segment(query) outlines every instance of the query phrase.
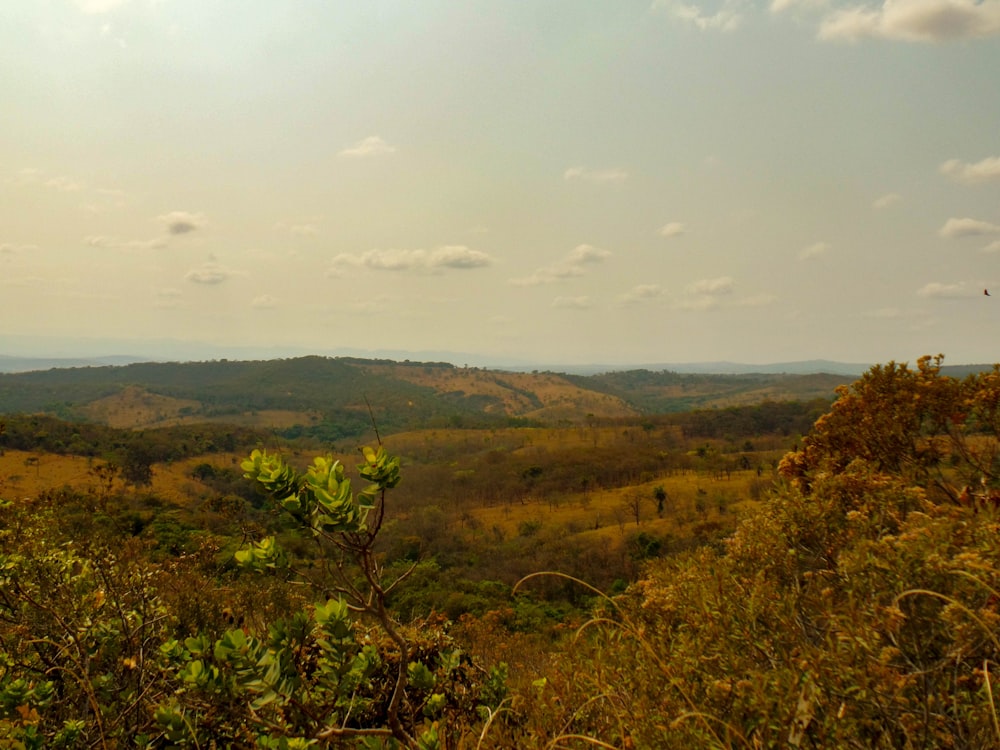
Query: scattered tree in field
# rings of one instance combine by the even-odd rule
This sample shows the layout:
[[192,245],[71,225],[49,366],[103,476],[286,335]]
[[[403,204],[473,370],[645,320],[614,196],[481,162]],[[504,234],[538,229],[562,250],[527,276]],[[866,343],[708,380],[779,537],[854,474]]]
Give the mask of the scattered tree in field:
[[653,496],[657,504],[657,513],[661,518],[665,509],[665,503],[669,498],[668,494],[662,485],[657,485],[653,491]]
[[644,498],[638,491],[629,491],[624,497],[622,503],[625,510],[635,522],[637,527],[640,525],[640,521]]

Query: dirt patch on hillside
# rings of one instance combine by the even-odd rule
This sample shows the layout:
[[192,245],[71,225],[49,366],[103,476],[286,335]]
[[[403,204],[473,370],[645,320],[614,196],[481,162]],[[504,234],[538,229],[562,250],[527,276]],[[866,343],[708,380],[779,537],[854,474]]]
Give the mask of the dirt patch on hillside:
[[423,367],[408,365],[378,365],[377,368],[400,379],[444,393],[460,392],[467,396],[488,397],[493,403],[485,411],[499,411],[508,416],[553,419],[572,419],[586,413],[601,418],[635,416],[638,412],[617,397],[581,388],[555,373],[533,373],[501,372],[470,368]]
[[178,399],[156,394],[135,386],[127,386],[120,393],[97,400],[80,409],[86,418],[118,428],[131,428],[153,426],[165,426],[197,412],[201,409],[201,403],[194,400]]

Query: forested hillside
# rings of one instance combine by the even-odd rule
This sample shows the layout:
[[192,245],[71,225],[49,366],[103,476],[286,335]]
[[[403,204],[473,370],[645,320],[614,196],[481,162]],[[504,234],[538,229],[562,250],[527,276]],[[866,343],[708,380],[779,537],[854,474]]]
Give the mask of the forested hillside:
[[342,358],[305,357],[296,359],[248,362],[145,363],[114,367],[68,368],[26,373],[0,374],[0,413],[45,413],[64,418],[137,428],[211,421],[293,431],[289,435],[307,435],[332,441],[344,437],[359,438],[375,419],[386,430],[457,426],[497,427],[519,420],[537,424],[579,423],[588,419],[619,418],[775,401],[831,400],[834,388],[850,379],[841,375],[685,375],[641,370],[583,377],[548,372],[520,373],[458,367],[445,363],[418,363]]
[[0,742],[16,747],[510,748],[991,747],[1000,744],[996,699],[1000,656],[1000,368],[956,378],[943,374],[940,359],[922,358],[914,368],[894,363],[875,367],[828,402],[771,402],[674,414],[590,418],[558,426],[442,427],[377,435],[363,452],[206,424],[137,432],[25,414],[0,417]]

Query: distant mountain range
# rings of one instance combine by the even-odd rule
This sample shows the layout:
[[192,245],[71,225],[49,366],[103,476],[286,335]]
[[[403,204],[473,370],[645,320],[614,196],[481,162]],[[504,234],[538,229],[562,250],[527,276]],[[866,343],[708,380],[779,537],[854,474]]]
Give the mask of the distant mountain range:
[[[0,335],[0,373],[16,373],[60,368],[117,366],[147,362],[266,361],[310,356],[341,357],[402,362],[446,362],[459,367],[467,366],[514,372],[546,372],[585,375],[642,370],[691,374],[826,374],[858,377],[875,363],[843,362],[821,359],[756,364],[727,361],[690,362],[657,362],[572,364],[536,362],[507,357],[493,357],[464,352],[426,350],[416,351],[344,348],[320,352],[288,346],[221,347],[216,345],[170,339],[126,340],[95,338],[37,337]],[[988,370],[990,365],[973,364],[949,365],[944,369],[951,374]]]
[[[469,365],[502,371],[521,372],[539,371],[583,375],[640,370],[663,371],[691,374],[810,374],[859,375],[869,368],[868,364],[839,362],[827,360],[810,360],[764,364],[753,364],[724,361],[688,363],[581,364],[509,363],[489,364],[474,356],[444,352],[358,351],[360,350],[339,350],[330,356],[352,357],[403,362],[446,362],[458,366]],[[138,355],[84,356],[13,356],[0,354],[0,373],[16,373],[68,368],[118,366],[147,362],[185,362],[217,360],[221,357],[190,358],[154,357]],[[266,355],[256,350],[225,352],[229,355],[241,353],[245,356],[225,357],[245,361],[255,361],[283,358],[270,349]],[[303,355],[288,353],[292,358]]]
[[812,360],[766,364],[750,364],[727,361],[680,363],[657,362],[568,364],[452,351],[339,348],[327,351],[316,351],[294,346],[221,346],[205,343],[158,338],[145,340],[42,336],[0,335],[0,372],[14,373],[56,368],[93,367],[149,362],[199,362],[223,360],[256,361],[313,356],[358,358],[363,359],[424,362],[447,362],[460,367],[469,366],[516,372],[542,371],[586,375],[642,369],[683,373],[714,374],[815,374],[860,375],[870,364]]

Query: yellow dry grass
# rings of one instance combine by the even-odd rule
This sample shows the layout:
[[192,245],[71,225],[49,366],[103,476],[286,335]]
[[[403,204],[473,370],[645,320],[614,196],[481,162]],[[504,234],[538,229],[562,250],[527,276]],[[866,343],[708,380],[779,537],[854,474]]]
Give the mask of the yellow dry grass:
[[[568,534],[589,542],[618,542],[626,535],[641,531],[662,536],[668,533],[680,539],[693,536],[699,526],[714,524],[724,527],[735,526],[735,516],[756,504],[751,498],[750,486],[757,474],[752,471],[733,472],[729,479],[714,479],[692,471],[664,476],[652,481],[621,488],[592,491],[558,499],[535,497],[525,501],[474,509],[469,514],[477,527],[488,529],[500,529],[506,537],[516,536],[531,527],[531,533]],[[658,515],[654,489],[662,485],[668,496],[662,516]],[[635,497],[639,499],[639,524],[636,523],[633,507]]]
[[[0,497],[9,500],[32,500],[46,491],[68,487],[82,491],[97,493],[100,488],[100,481],[94,469],[105,464],[103,460],[84,457],[8,450],[0,458]],[[214,454],[166,464],[155,464],[153,468],[152,483],[145,491],[171,503],[184,504],[211,491],[191,476],[192,467],[204,462],[220,467],[232,464],[236,456]],[[117,491],[123,486],[119,478],[113,487]]]
[[563,377],[553,373],[533,373],[501,372],[470,368],[449,368],[380,364],[366,368],[374,371],[381,370],[407,382],[433,388],[442,393],[461,391],[468,395],[480,395],[498,399],[505,414],[533,418],[562,419],[579,418],[580,414],[592,414],[597,417],[612,417],[633,416],[638,413],[617,397],[580,388]]
[[282,429],[302,424],[314,424],[322,418],[319,411],[263,410],[215,416],[207,416],[201,413],[202,405],[198,400],[178,399],[153,393],[136,386],[127,386],[118,393],[92,402],[79,410],[87,419],[121,429],[135,429],[173,426],[186,424],[219,423],[268,429]]
[[82,408],[81,412],[90,420],[104,423],[117,428],[128,428],[166,424],[173,420],[180,420],[186,411],[195,411],[201,407],[199,401],[173,398],[156,394],[135,386],[127,386],[118,393],[95,401]]

